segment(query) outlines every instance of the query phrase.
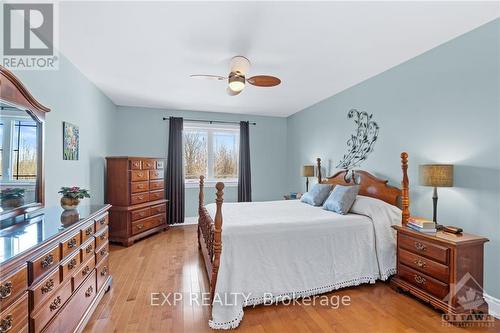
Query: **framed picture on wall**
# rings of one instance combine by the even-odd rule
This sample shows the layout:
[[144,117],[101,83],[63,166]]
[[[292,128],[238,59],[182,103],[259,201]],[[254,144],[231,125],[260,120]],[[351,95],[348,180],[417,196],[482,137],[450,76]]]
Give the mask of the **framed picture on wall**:
[[75,125],[68,122],[63,122],[63,160],[79,160],[79,127]]

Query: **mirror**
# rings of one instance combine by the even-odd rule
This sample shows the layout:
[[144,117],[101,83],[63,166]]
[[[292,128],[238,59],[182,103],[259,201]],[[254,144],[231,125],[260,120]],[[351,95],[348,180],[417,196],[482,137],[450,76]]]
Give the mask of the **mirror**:
[[45,113],[51,110],[38,103],[21,82],[8,70],[0,65],[0,220],[15,217],[43,207],[44,202],[43,163],[43,134]]
[[0,110],[1,114],[0,125],[0,212],[4,213],[28,205],[40,202],[37,187],[39,157],[38,150],[38,144],[41,134],[40,123],[27,111],[0,101]]

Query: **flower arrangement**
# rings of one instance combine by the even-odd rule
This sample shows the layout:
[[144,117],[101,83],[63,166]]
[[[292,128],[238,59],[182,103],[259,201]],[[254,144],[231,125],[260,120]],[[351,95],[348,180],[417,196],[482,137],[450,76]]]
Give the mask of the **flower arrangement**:
[[71,187],[61,187],[61,190],[57,193],[62,194],[61,205],[63,209],[68,210],[76,209],[81,199],[90,198],[90,195],[88,190],[78,187],[75,186]]
[[3,200],[13,199],[17,199],[24,198],[25,190],[26,189],[18,188],[7,188],[3,190],[2,190],[0,194],[0,198]]

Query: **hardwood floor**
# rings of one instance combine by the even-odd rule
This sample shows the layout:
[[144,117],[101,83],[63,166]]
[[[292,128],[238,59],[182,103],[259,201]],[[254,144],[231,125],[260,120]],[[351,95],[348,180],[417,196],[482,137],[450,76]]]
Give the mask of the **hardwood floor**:
[[[151,293],[164,292],[200,292],[208,290],[208,284],[203,267],[202,259],[198,254],[195,224],[181,227],[174,227],[165,232],[154,235],[136,243],[132,247],[111,246],[110,266],[114,280],[112,288],[104,297],[87,325],[85,332],[163,332],[188,333],[215,332],[208,327],[209,307],[205,306],[173,305],[151,306]],[[496,320],[494,327],[486,328],[473,327],[468,329],[443,326],[440,313],[415,299],[395,292],[385,283],[380,282],[373,285],[366,285],[343,289],[326,295],[350,296],[352,304],[335,310],[321,305],[260,306],[253,308],[246,308],[244,318],[237,331],[242,333],[251,332],[263,333],[288,332],[314,333],[319,332],[440,332],[500,332],[500,321]]]

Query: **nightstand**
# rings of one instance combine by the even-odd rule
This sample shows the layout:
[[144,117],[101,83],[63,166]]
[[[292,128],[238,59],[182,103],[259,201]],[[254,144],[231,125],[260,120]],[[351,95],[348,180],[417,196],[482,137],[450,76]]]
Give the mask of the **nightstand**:
[[391,279],[391,285],[395,288],[408,292],[436,308],[451,314],[460,314],[474,312],[488,313],[488,307],[483,297],[483,248],[488,239],[483,237],[465,233],[457,235],[440,231],[434,234],[426,234],[414,231],[406,227],[393,226],[397,231],[397,275]]

